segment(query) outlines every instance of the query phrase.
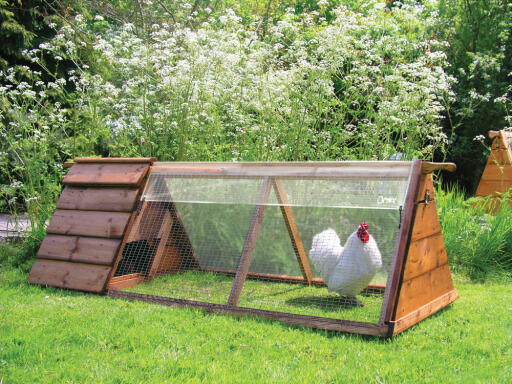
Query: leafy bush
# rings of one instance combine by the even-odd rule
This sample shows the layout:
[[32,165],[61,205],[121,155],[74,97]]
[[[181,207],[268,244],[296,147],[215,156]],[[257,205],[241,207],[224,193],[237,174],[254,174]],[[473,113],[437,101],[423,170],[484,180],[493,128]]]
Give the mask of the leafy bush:
[[492,216],[486,212],[492,202],[488,199],[480,198],[472,198],[466,199],[460,189],[454,188],[447,191],[437,189],[436,202],[441,222],[445,245],[450,259],[450,263],[453,270],[469,275],[473,280],[483,280],[490,276],[512,277],[512,271],[512,221],[512,208],[509,204],[510,194],[503,194],[501,203]]

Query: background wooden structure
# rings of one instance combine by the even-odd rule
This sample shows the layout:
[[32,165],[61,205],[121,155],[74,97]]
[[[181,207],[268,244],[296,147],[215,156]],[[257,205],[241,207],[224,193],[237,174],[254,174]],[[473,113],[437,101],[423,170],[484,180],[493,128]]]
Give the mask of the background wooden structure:
[[491,150],[488,160],[475,195],[482,197],[490,196],[497,197],[499,193],[507,192],[512,186],[512,131],[489,131],[489,137],[493,139]]
[[[252,278],[291,283],[324,286],[322,279],[312,277],[309,263],[280,178],[290,173],[291,177],[328,177],[344,172],[351,177],[360,174],[357,163],[183,163],[157,165],[155,171],[179,175],[241,177],[259,175],[265,178],[244,247],[237,270],[201,268],[189,241],[179,245],[175,241],[177,237],[188,239],[173,202],[140,201],[140,193],[154,159],[113,159],[83,160],[77,159],[64,180],[65,187],[29,278],[29,282],[94,292],[107,292],[110,296],[149,301],[167,305],[201,308],[210,312],[257,316],[324,329],[388,337],[392,337],[453,302],[459,296],[453,285],[436,208],[431,172],[438,170],[455,170],[455,164],[440,164],[417,161],[412,163],[394,162],[387,163],[369,162],[361,165],[371,173],[384,172],[392,177],[404,173],[404,167],[410,169],[409,184],[398,238],[387,284],[367,287],[384,293],[380,320],[377,324],[238,307],[238,300],[245,281]],[[276,191],[289,236],[303,276],[287,276],[248,272],[252,254],[268,196],[272,188]],[[225,305],[140,294],[121,290],[157,277],[160,272],[173,273],[185,269],[189,269],[235,275],[229,301]],[[125,243],[153,238],[156,250],[148,271],[114,276]],[[141,228],[141,221],[148,216],[156,218],[154,227]]]

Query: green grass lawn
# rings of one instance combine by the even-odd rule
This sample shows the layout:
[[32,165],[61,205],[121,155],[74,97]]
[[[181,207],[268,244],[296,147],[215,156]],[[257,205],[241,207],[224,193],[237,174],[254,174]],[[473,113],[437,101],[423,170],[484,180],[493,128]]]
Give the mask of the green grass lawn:
[[470,383],[512,383],[512,285],[498,284],[474,284],[455,279],[461,298],[446,309],[391,340],[313,330],[261,319],[240,318],[210,314],[195,310],[168,307],[30,285],[26,284],[26,275],[18,270],[3,268],[0,273],[0,383],[131,383],[198,382],[355,383],[451,382]]
[[[326,287],[305,286],[300,284],[269,282],[248,279],[245,283],[239,303],[240,307],[252,308],[298,314],[367,322],[378,323],[384,294],[368,294],[359,296],[360,301],[364,304],[364,308],[356,306],[350,304],[337,293],[329,293]],[[163,275],[149,282],[137,285],[125,290],[144,294],[207,302],[226,305],[235,277],[209,272],[188,271],[184,273]]]

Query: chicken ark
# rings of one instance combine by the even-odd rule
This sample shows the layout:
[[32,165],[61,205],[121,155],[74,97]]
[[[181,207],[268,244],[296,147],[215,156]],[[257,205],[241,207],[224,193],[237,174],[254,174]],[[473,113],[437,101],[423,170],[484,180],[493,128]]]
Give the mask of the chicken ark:
[[111,297],[142,300],[167,305],[200,308],[210,312],[255,316],[322,329],[391,337],[445,307],[459,296],[453,285],[436,208],[431,172],[439,170],[455,170],[455,164],[422,162],[381,162],[221,163],[157,162],[153,159],[108,158],[104,159],[80,158],[75,160],[63,182],[65,186],[29,277],[31,283],[107,294]]

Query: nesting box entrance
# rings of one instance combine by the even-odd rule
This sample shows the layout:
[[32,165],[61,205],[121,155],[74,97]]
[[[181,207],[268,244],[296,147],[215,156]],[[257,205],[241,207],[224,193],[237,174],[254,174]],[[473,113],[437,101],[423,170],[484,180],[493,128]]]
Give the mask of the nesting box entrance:
[[[212,311],[262,316],[320,328],[379,335],[394,334],[393,322],[421,309],[423,314],[416,317],[418,321],[457,298],[446,262],[437,260],[426,270],[409,278],[414,279],[439,267],[445,268],[434,277],[444,281],[443,286],[411,304],[403,275],[417,206],[430,203],[419,198],[428,176],[428,164],[400,162],[347,162],[333,163],[155,163],[115,266],[115,272],[107,287],[111,296],[142,299],[170,305],[193,306]],[[414,257],[424,264],[424,259],[430,259],[430,234]],[[435,233],[434,240],[443,251],[442,235]],[[438,300],[433,307],[423,308]]]

